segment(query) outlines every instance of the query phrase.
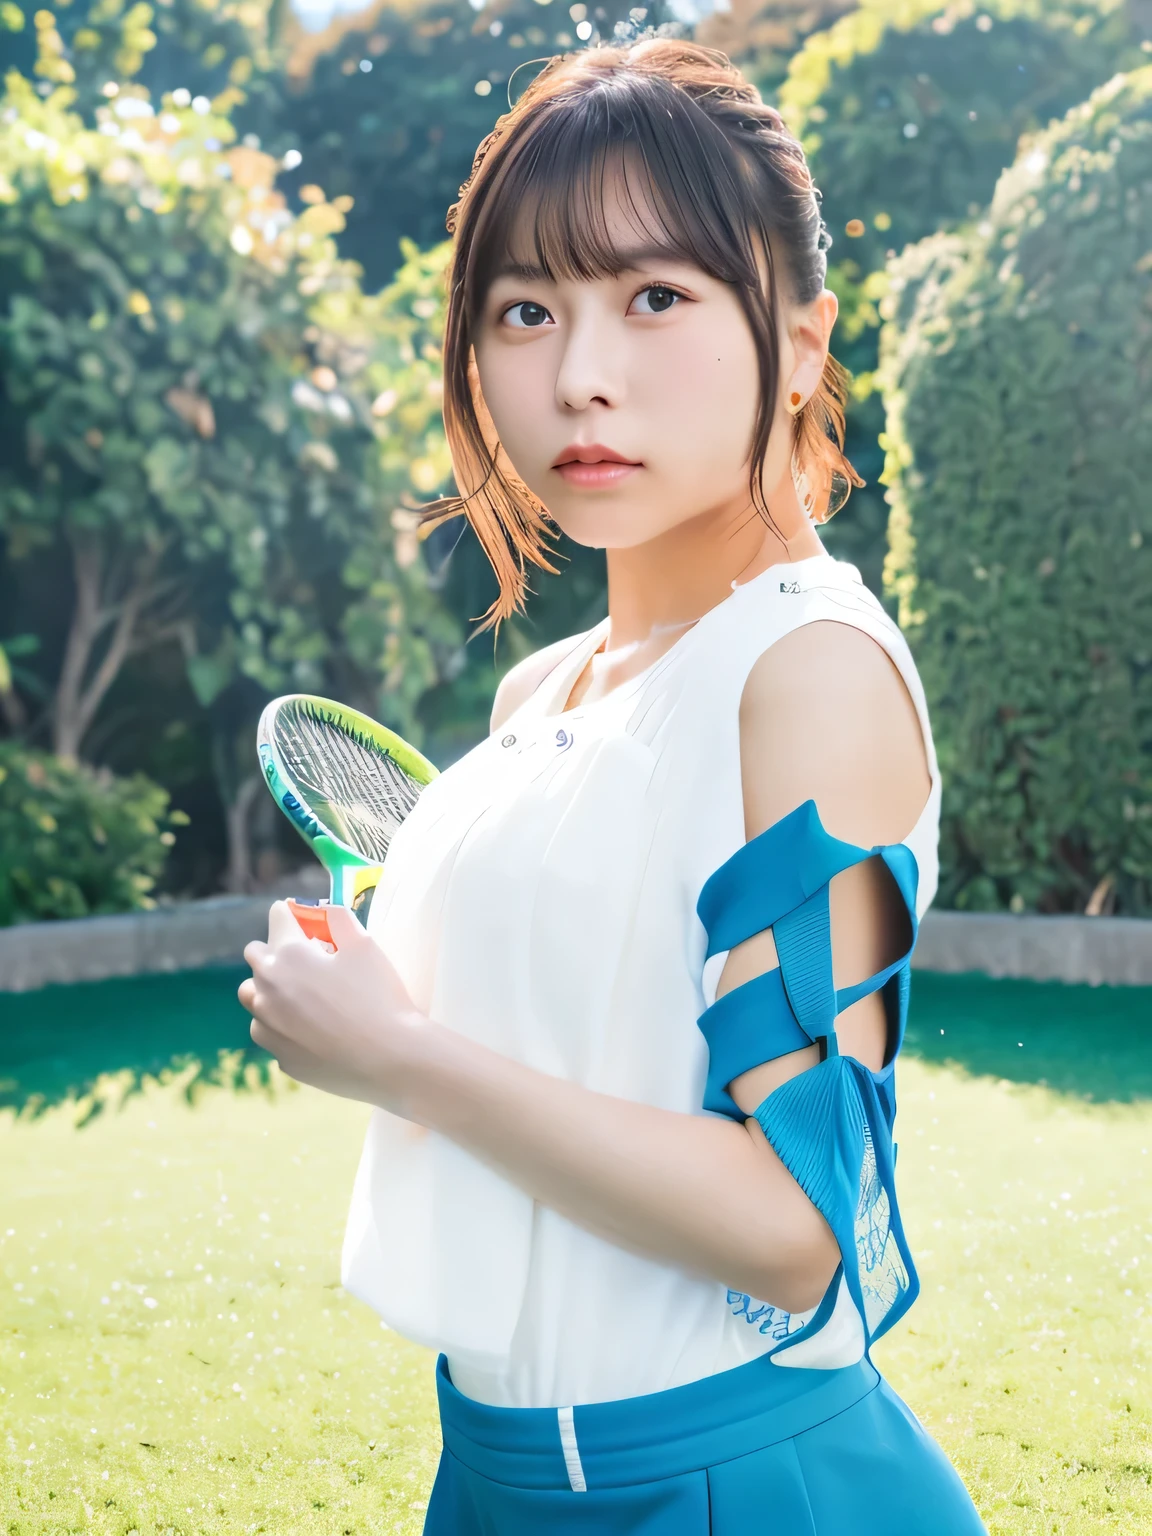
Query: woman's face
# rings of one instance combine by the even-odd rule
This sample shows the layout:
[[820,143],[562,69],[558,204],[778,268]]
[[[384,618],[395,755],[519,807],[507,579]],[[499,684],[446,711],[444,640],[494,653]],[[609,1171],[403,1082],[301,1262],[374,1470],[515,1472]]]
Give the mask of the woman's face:
[[[627,263],[618,276],[550,281],[533,267],[530,241],[512,242],[517,270],[499,270],[486,296],[475,341],[476,362],[485,403],[509,460],[565,533],[581,545],[600,548],[637,547],[702,514],[739,515],[751,509],[748,467],[761,386],[753,336],[735,291],[694,265],[653,254],[642,220],[620,194],[610,183],[605,217],[615,246]],[[781,385],[764,468],[764,495],[776,522],[784,486],[791,503],[791,425],[783,403],[792,387],[808,398],[819,381],[831,323],[803,312],[785,314],[781,330]]]

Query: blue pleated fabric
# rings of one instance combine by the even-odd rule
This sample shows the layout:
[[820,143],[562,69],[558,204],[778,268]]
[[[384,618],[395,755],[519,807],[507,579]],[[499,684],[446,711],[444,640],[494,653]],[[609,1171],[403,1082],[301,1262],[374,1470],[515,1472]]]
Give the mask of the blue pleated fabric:
[[[755,1117],[779,1157],[829,1224],[840,1248],[842,1265],[819,1312],[799,1329],[782,1328],[772,1354],[782,1354],[825,1327],[842,1276],[864,1327],[865,1351],[908,1310],[920,1289],[896,1202],[893,1065],[903,1039],[909,996],[911,957],[917,934],[915,858],[904,844],[863,849],[830,836],[811,799],[737,851],[705,883],[696,908],[708,935],[707,956],[727,951],[764,929],[772,928],[779,966],[723,995],[698,1021],[710,1049],[704,1107],[743,1121],[746,1117],[727,1092],[731,1081],[746,1071],[804,1046],[819,1045],[821,1063],[782,1084],[756,1108]],[[838,990],[834,986],[828,888],[835,875],[870,858],[882,858],[908,911],[909,943],[901,958],[856,986]],[[888,1022],[888,1060],[879,1073],[839,1051],[835,1020],[843,1010],[873,991],[883,994]],[[752,1299],[729,1293],[735,1311],[751,1320]]]
[[452,1385],[443,1356],[436,1376],[445,1445],[424,1528],[425,1536],[760,1536],[982,1536],[984,1528],[952,1465],[867,1360],[839,1370],[777,1369],[766,1357],[666,1392],[565,1410],[493,1408],[463,1397]]

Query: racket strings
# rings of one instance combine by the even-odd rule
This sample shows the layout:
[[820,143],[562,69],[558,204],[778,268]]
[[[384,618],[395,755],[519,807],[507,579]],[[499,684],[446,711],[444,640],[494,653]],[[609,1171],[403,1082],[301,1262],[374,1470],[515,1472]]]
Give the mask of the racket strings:
[[276,723],[277,747],[295,785],[318,819],[346,844],[372,862],[382,862],[396,829],[409,813],[423,787],[378,746],[365,745],[341,725],[307,709],[282,712]]

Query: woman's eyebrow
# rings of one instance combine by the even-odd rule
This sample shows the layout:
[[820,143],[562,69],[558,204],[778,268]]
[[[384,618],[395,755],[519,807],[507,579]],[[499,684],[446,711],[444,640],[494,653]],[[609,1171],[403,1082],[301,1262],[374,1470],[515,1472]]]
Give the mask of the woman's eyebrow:
[[[685,264],[690,264],[687,257],[667,244],[652,243],[619,248],[613,252],[613,269],[616,274],[637,270],[646,263],[654,261],[674,261]],[[497,266],[493,274],[493,281],[507,277],[529,282],[544,282],[553,281],[554,277],[538,264],[530,261],[519,261],[509,258]]]

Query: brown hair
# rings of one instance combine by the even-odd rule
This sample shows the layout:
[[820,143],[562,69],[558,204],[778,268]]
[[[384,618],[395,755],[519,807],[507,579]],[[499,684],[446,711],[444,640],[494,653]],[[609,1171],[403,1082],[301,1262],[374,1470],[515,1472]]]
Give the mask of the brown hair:
[[[608,235],[602,192],[610,159],[628,174],[627,157],[642,166],[665,249],[735,288],[751,328],[759,360],[761,395],[751,454],[750,492],[757,511],[771,524],[761,485],[763,460],[776,404],[778,263],[787,274],[796,303],[810,303],[824,287],[829,240],[803,151],[778,114],[722,54],[693,43],[652,37],[630,45],[596,47],[550,60],[478,149],[471,172],[446,220],[455,241],[450,271],[444,358],[444,422],[459,494],[430,504],[422,512],[425,524],[464,514],[475,531],[499,582],[499,595],[483,619],[486,628],[523,609],[528,563],[553,572],[549,542],[555,530],[546,509],[517,475],[501,445],[480,393],[473,352],[474,331],[496,268],[507,259],[518,214],[531,209],[536,260],[549,277],[588,279],[620,272],[622,264]],[[863,483],[843,454],[846,373],[830,356],[820,386],[795,419],[795,441],[802,457],[831,455],[840,486]]]

